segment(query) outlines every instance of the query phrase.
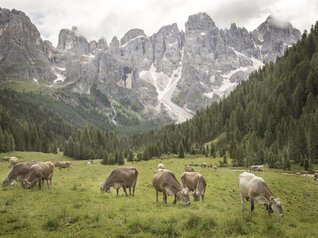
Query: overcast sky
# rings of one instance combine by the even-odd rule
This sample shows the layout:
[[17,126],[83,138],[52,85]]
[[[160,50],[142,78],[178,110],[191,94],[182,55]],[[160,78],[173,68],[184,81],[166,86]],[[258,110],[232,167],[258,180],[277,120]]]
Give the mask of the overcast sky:
[[215,22],[218,27],[223,28],[228,28],[233,21],[239,26],[245,27],[249,30],[253,30],[271,14],[275,16],[289,21],[302,32],[307,29],[318,20],[318,0],[304,0],[300,1],[290,0],[185,0],[0,0],[0,7],[12,9],[13,8],[23,11],[30,17],[32,22],[36,25],[41,34],[43,39],[48,39],[55,45],[57,44],[58,34],[60,29],[65,28],[69,29],[73,26],[78,26],[80,33],[85,36],[89,40],[97,40],[102,36],[106,38],[109,43],[113,36],[117,36],[119,39],[129,30],[133,28],[140,28],[144,30],[147,35],[151,35],[159,30],[162,26],[174,23],[178,24],[179,29],[184,29],[184,24],[187,20],[189,15],[199,12],[207,12]]

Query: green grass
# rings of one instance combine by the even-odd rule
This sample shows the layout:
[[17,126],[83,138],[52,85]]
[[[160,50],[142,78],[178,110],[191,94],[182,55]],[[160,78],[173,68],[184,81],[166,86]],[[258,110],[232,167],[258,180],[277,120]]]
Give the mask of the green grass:
[[[97,163],[90,165],[86,165],[85,161],[73,161],[71,171],[55,169],[53,179],[53,187],[49,190],[46,186],[40,191],[38,187],[28,190],[24,190],[16,183],[9,187],[0,189],[0,237],[138,237],[286,237],[318,237],[317,225],[318,221],[318,183],[314,182],[312,177],[301,177],[283,174],[279,171],[267,171],[257,174],[263,176],[275,196],[279,197],[286,213],[284,218],[280,218],[276,213],[269,218],[261,205],[255,204],[255,213],[251,215],[246,204],[247,211],[241,213],[240,198],[237,186],[238,175],[243,171],[229,168],[221,168],[216,171],[208,168],[195,167],[196,171],[201,172],[207,180],[207,190],[204,202],[193,202],[188,208],[179,203],[172,205],[173,198],[168,196],[168,205],[162,204],[162,195],[158,203],[155,202],[155,192],[150,183],[157,164],[162,160],[153,160],[133,164],[125,163],[129,166],[135,166],[139,172],[135,197],[125,197],[121,189],[118,199],[114,190],[110,194],[100,193],[99,186],[116,166],[104,166]],[[217,164],[219,158],[213,160],[208,158],[182,159],[170,158],[162,161],[168,169],[173,170],[179,181],[185,164],[192,162],[199,164],[203,162]],[[29,160],[54,161],[69,159],[60,154],[52,154],[17,152],[8,155],[14,155],[25,161]],[[6,162],[0,162],[0,176],[1,182],[9,172]],[[8,154],[0,154],[1,158]]]

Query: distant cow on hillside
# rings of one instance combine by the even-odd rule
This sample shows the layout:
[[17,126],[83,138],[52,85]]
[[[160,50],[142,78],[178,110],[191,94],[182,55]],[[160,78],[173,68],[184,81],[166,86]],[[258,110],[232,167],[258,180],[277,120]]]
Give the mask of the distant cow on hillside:
[[244,199],[249,200],[250,198],[251,206],[251,212],[253,212],[254,208],[254,200],[256,200],[260,202],[261,203],[266,205],[266,211],[267,209],[269,215],[272,211],[277,211],[282,216],[284,216],[283,210],[280,202],[278,198],[276,199],[274,198],[272,193],[263,179],[263,178],[257,176],[251,173],[245,172],[244,172],[239,175],[239,188],[241,197],[242,211],[244,210]]
[[249,170],[250,172],[257,171],[263,171],[264,166],[262,165],[254,165],[250,166]]
[[185,171],[188,172],[194,172],[194,168],[193,167],[189,165],[185,165]]
[[[117,190],[116,191],[116,195],[118,196],[118,192],[121,187],[122,187],[127,197],[128,196],[126,189],[127,187],[129,190],[129,195],[134,195],[137,180],[138,176],[138,172],[136,168],[122,167],[121,167],[112,171],[111,173],[104,183],[101,184],[100,188],[101,192],[109,192],[111,187],[112,187]],[[132,194],[131,193],[131,187],[133,191]]]
[[8,166],[9,168],[13,168],[14,166],[20,162],[18,158],[16,157],[3,157],[3,160],[8,162],[9,165]]
[[60,169],[65,168],[67,168],[69,171],[69,169],[71,166],[71,162],[69,161],[60,161],[54,164],[55,166],[56,167]]
[[163,163],[159,163],[157,166],[157,169],[165,169],[165,167]]

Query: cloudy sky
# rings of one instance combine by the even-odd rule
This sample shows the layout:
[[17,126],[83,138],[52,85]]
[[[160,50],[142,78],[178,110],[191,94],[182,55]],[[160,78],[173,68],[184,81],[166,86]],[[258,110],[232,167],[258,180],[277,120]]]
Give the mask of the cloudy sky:
[[159,30],[163,26],[177,22],[179,29],[184,29],[184,24],[187,20],[188,16],[200,12],[205,12],[209,14],[219,28],[228,28],[233,21],[239,26],[245,27],[249,30],[253,30],[271,14],[275,16],[291,22],[294,26],[302,31],[307,29],[318,20],[318,1],[314,0],[304,0],[300,1],[290,0],[62,0],[0,0],[0,7],[12,9],[13,8],[23,11],[29,16],[40,32],[43,39],[48,39],[56,46],[59,30],[63,28],[69,29],[73,26],[78,26],[80,33],[90,40],[97,39],[103,36],[109,43],[113,36],[117,36],[119,39],[129,30],[133,28],[140,28],[144,30],[147,35],[151,35]]

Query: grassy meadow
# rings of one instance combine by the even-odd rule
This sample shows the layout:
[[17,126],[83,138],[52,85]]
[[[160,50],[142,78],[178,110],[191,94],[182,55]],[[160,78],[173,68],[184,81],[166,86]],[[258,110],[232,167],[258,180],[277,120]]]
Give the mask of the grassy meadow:
[[[284,174],[280,171],[267,171],[256,173],[265,179],[275,196],[280,198],[285,212],[285,218],[280,218],[275,212],[270,218],[266,214],[262,205],[256,204],[254,214],[250,215],[248,203],[245,212],[241,212],[240,198],[238,188],[238,176],[244,169],[220,168],[216,171],[210,168],[195,167],[196,171],[204,175],[208,184],[204,202],[192,202],[190,206],[186,208],[180,201],[176,205],[172,205],[173,197],[168,197],[168,205],[163,204],[161,193],[159,203],[155,203],[155,192],[151,184],[152,177],[158,163],[163,162],[167,168],[173,171],[180,182],[180,177],[183,172],[185,164],[192,162],[199,164],[203,162],[217,164],[219,159],[201,158],[184,159],[170,158],[159,160],[144,161],[132,164],[126,161],[126,166],[133,166],[138,169],[139,175],[136,190],[134,197],[126,197],[121,189],[118,198],[114,189],[111,193],[100,193],[99,186],[116,166],[106,166],[96,163],[87,166],[86,161],[72,161],[72,167],[69,171],[55,169],[52,188],[48,189],[46,185],[40,190],[36,187],[29,190],[23,190],[18,182],[8,187],[0,189],[0,237],[117,237],[267,237],[318,237],[318,183],[311,177],[288,175]],[[69,159],[60,154],[49,154],[26,152],[17,152],[9,154],[0,154],[0,158],[6,155],[16,156],[22,160],[56,161]],[[1,183],[10,171],[6,162],[0,162],[0,177]]]

